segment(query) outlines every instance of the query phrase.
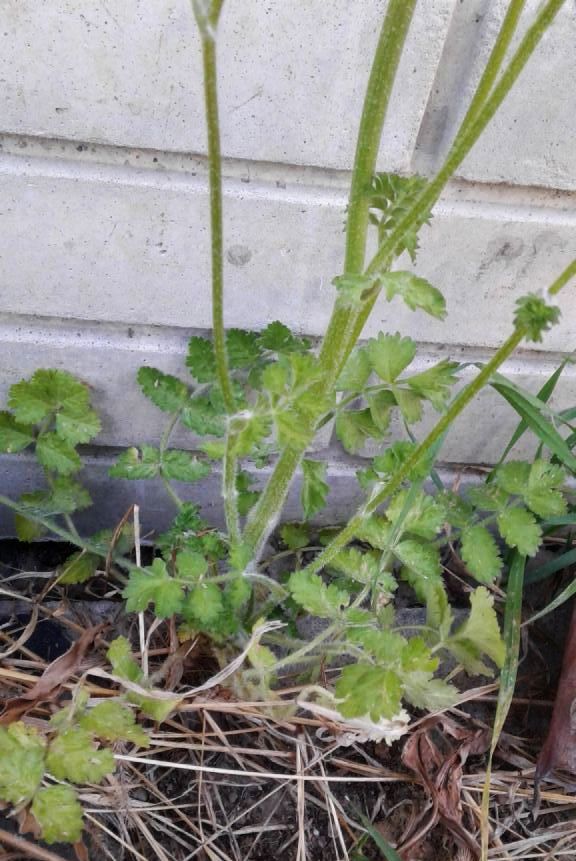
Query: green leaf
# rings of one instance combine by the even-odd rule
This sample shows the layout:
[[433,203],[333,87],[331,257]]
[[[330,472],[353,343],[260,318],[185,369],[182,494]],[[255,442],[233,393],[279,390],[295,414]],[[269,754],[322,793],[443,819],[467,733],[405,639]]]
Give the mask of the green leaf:
[[368,297],[375,284],[375,277],[362,274],[354,274],[350,273],[341,275],[334,278],[332,282],[337,290],[337,301],[339,306],[343,308],[360,309]]
[[31,808],[31,812],[40,826],[42,839],[49,845],[60,842],[71,843],[76,843],[80,841],[82,832],[82,809],[75,790],[66,786],[50,786],[39,790],[35,796]]
[[16,805],[19,805],[30,800],[40,784],[45,770],[45,743],[43,739],[33,727],[27,727],[23,722],[13,722],[6,727],[0,726],[0,800]]
[[185,426],[200,435],[208,435],[220,437],[224,436],[225,430],[225,419],[219,410],[217,410],[211,400],[205,396],[196,396],[191,399],[183,410],[180,419]]
[[560,320],[560,309],[555,306],[548,305],[544,299],[535,294],[529,294],[518,299],[516,303],[516,310],[514,320],[515,327],[519,329],[526,329],[526,339],[536,342],[541,342],[543,333],[547,331]]
[[88,407],[79,407],[73,411],[71,408],[61,410],[56,416],[55,427],[57,435],[73,445],[85,444],[91,441],[101,431],[101,422],[96,412]]
[[63,411],[75,415],[80,414],[89,408],[89,391],[87,387],[70,374],[64,371],[49,369],[42,369],[35,372],[29,380],[24,380],[12,386],[9,392],[8,406],[13,410],[16,421],[23,424],[35,424],[41,421],[52,413]]
[[442,293],[425,279],[416,276],[409,272],[399,271],[385,273],[381,278],[382,286],[385,292],[387,300],[391,301],[395,296],[400,296],[408,307],[412,310],[420,309],[432,316],[442,320],[446,317],[446,304]]
[[360,392],[366,384],[369,378],[371,371],[370,361],[364,348],[356,348],[349,357],[337,381],[336,386],[336,391],[343,391]]
[[451,393],[450,388],[459,380],[455,373],[459,366],[458,363],[447,360],[443,360],[427,370],[409,377],[405,381],[416,393],[430,402],[436,410],[442,411],[448,402]]
[[349,452],[354,454],[360,452],[368,439],[381,439],[382,433],[373,420],[370,409],[364,409],[362,410],[348,410],[337,415],[335,426],[336,433],[344,448]]
[[207,572],[208,568],[207,560],[199,553],[188,549],[184,549],[176,555],[176,568],[178,577],[186,579],[188,581],[195,582]]
[[[414,497],[411,505],[402,522],[402,530],[425,539],[432,540],[442,530],[446,517],[445,509],[441,502],[426,494],[420,490]],[[401,490],[392,500],[386,511],[386,516],[393,524],[397,522],[401,516],[407,503],[409,490]]]
[[47,768],[52,775],[59,780],[68,780],[77,784],[90,783],[99,783],[103,777],[114,772],[115,764],[113,753],[110,749],[96,749],[91,732],[79,727],[73,727],[57,735],[52,741],[49,746],[46,759]]
[[36,455],[40,463],[48,470],[56,472],[63,475],[68,475],[77,471],[82,468],[82,462],[80,457],[74,447],[55,433],[44,433],[38,437],[36,445]]
[[163,411],[171,413],[176,413],[184,407],[189,399],[189,391],[187,386],[179,379],[171,375],[164,373],[156,368],[143,366],[138,370],[137,380],[145,396],[156,406]]
[[160,468],[160,454],[158,449],[148,445],[143,445],[140,450],[134,447],[128,449],[120,455],[115,465],[109,469],[109,474],[111,477],[131,480],[141,480],[154,478],[159,474]]
[[203,582],[191,591],[186,601],[184,612],[187,617],[191,617],[202,626],[208,626],[216,620],[222,613],[224,608],[223,603],[222,593],[217,584],[210,582]]
[[545,518],[562,515],[567,511],[567,503],[561,491],[565,478],[564,470],[559,466],[538,458],[531,466],[527,490],[524,494],[524,499],[528,507],[539,516]]
[[21,451],[31,444],[35,440],[30,426],[17,423],[12,415],[8,412],[2,411],[0,414],[0,452],[7,453],[16,453]]
[[[401,403],[403,395],[412,395],[407,392],[402,392],[400,399],[397,398],[398,390],[395,394],[388,390],[383,390],[366,396],[366,400],[370,411],[371,418],[381,433],[385,433],[389,427],[393,408],[398,405],[406,418],[406,411],[411,411],[406,399]],[[417,403],[418,415],[420,415],[420,405]]]
[[371,367],[382,380],[392,384],[413,360],[416,354],[416,343],[408,337],[402,337],[398,332],[394,335],[380,333],[377,338],[369,340],[366,348]]
[[390,719],[399,713],[401,705],[402,685],[398,676],[393,670],[365,664],[358,664],[344,667],[336,683],[335,691],[338,702],[338,709],[345,718],[362,717],[368,715],[372,721],[377,722],[383,717]]
[[216,363],[213,344],[205,338],[195,336],[190,338],[186,363],[188,368],[199,383],[209,383],[216,381]]
[[304,459],[302,462],[303,482],[301,492],[301,501],[305,519],[310,519],[324,507],[326,503],[326,499],[330,489],[328,484],[325,480],[326,472],[326,463]]
[[224,440],[212,440],[201,444],[200,449],[208,457],[213,460],[222,460],[225,454],[226,446]]
[[372,656],[379,662],[383,662],[387,664],[398,664],[400,660],[402,652],[406,644],[406,640],[400,634],[387,630],[379,630],[375,628],[368,627],[366,628],[353,628],[349,630],[349,639],[354,643],[362,646],[366,653]]
[[47,532],[47,530],[43,525],[32,520],[17,512],[14,515],[14,523],[17,538],[21,541],[26,542],[31,542],[39,538]]
[[437,548],[430,544],[424,544],[418,541],[411,539],[407,539],[394,546],[394,553],[400,561],[407,569],[415,574],[419,580],[438,581],[441,575],[441,568],[439,552]]
[[405,421],[409,424],[413,424],[419,422],[422,417],[422,409],[421,396],[408,389],[404,389],[396,386],[394,388],[394,397]]
[[331,561],[330,566],[339,572],[344,574],[351,579],[364,584],[375,583],[378,578],[379,572],[379,564],[377,558],[371,553],[364,553],[356,548],[348,547],[339,551]]
[[[394,231],[407,212],[413,205],[428,183],[426,179],[416,175],[408,177],[403,177],[388,173],[377,173],[373,178],[369,195],[370,215],[370,222],[378,228],[379,242],[384,242],[390,233]],[[420,228],[430,220],[431,215],[429,210],[419,207],[418,216],[412,226],[405,231],[395,249],[396,254],[399,255],[406,250],[414,263],[418,246],[418,235]]]
[[249,367],[258,361],[261,356],[260,336],[255,332],[238,329],[231,329],[226,334],[226,343],[229,365],[233,369]]
[[296,523],[290,523],[282,526],[280,533],[283,543],[291,550],[297,551],[309,545],[310,541],[310,537],[308,528],[306,524]]
[[163,453],[162,457],[160,470],[164,477],[168,479],[184,482],[195,482],[204,478],[210,474],[211,468],[209,464],[193,456],[189,452],[178,450],[168,450]]
[[[467,492],[469,502],[476,508],[483,511],[492,511],[496,512],[500,511],[505,507],[509,500],[508,494],[499,487],[495,483],[470,488]],[[470,517],[474,513],[471,510]],[[462,526],[467,525],[463,522]]]
[[150,567],[136,570],[131,570],[128,582],[124,589],[122,594],[126,602],[126,608],[128,612],[140,612],[146,610],[150,603],[154,604],[156,615],[160,618],[168,618],[182,611],[184,596],[183,588],[180,583],[170,577],[166,564],[162,559],[156,558]]
[[509,461],[498,468],[495,474],[495,478],[496,484],[508,493],[523,496],[528,487],[530,472],[530,464],[519,461]]
[[310,346],[310,342],[306,339],[304,339],[294,336],[288,327],[278,321],[274,321],[267,326],[261,333],[259,339],[261,347],[272,352],[281,353],[301,352],[307,350]]
[[454,705],[458,698],[458,691],[454,686],[443,680],[434,678],[430,672],[423,670],[416,670],[402,675],[402,681],[404,689],[404,696],[411,704],[417,708],[433,711],[446,709]]
[[485,527],[478,525],[472,525],[463,530],[461,537],[461,556],[469,572],[479,581],[485,583],[493,582],[501,572],[503,563],[495,539]]
[[288,582],[288,587],[295,601],[302,607],[313,615],[324,618],[340,618],[342,614],[342,609],[348,605],[350,597],[346,591],[339,589],[334,583],[327,586],[319,576],[305,571],[301,570],[292,573]]
[[99,738],[109,742],[114,742],[119,740],[132,742],[140,747],[149,747],[150,740],[146,732],[137,723],[131,709],[114,700],[103,700],[84,714],[79,721],[81,728]]
[[59,572],[59,582],[62,584],[72,584],[83,583],[95,575],[101,562],[101,557],[83,550],[70,556],[62,566]]
[[269,416],[255,412],[245,413],[242,418],[236,417],[232,423],[231,430],[234,434],[234,451],[237,456],[244,457],[253,453],[258,447],[271,433],[272,423]]
[[113,673],[119,677],[137,683],[141,682],[143,675],[142,670],[136,662],[132,654],[129,641],[124,637],[117,637],[111,642],[107,652],[107,657],[112,667]]
[[521,508],[509,508],[500,513],[497,519],[499,532],[504,540],[509,546],[517,549],[521,555],[534,556],[538,550],[542,540],[542,531],[533,514],[525,509]]
[[92,500],[88,491],[76,480],[68,476],[59,476],[52,481],[50,509],[52,513],[70,513],[87,508],[92,504]]
[[224,598],[226,605],[234,611],[238,611],[247,603],[251,596],[252,592],[252,587],[249,581],[242,576],[236,576],[233,580],[229,581],[225,589]]
[[470,601],[471,608],[469,617],[446,642],[446,646],[469,674],[492,676],[492,671],[481,659],[483,655],[487,655],[499,668],[503,665],[505,654],[505,648],[501,635],[496,614],[493,607],[494,601],[493,597],[485,587],[479,587],[472,593]]
[[391,524],[383,517],[379,515],[371,515],[363,521],[356,533],[356,539],[369,543],[372,547],[387,551],[389,545],[392,529]]

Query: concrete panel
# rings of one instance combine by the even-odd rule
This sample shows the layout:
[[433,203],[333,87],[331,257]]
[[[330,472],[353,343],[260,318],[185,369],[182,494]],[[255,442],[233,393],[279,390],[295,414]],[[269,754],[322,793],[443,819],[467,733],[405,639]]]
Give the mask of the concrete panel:
[[[459,175],[469,180],[576,190],[576,151],[573,143],[576,130],[576,16],[573,3],[567,2],[563,7],[496,116],[459,171]],[[437,165],[453,138],[487,58],[500,20],[508,4],[507,0],[475,0],[459,5],[455,11],[441,63],[421,131],[415,166],[426,171]],[[541,5],[539,0],[528,0],[520,29],[521,36]]]
[[[177,171],[162,172],[96,164],[75,165],[66,161],[6,156],[0,159],[0,183],[4,212],[3,230],[0,234],[0,278],[3,310],[9,313],[150,325],[211,327],[206,185],[203,176]],[[526,292],[545,288],[574,256],[575,209],[573,195],[524,197],[491,189],[489,198],[456,186],[438,206],[431,227],[424,229],[417,271],[445,292],[450,316],[446,324],[380,299],[366,332],[400,329],[422,342],[495,347],[509,334],[515,300]],[[260,329],[275,318],[313,336],[324,332],[335,293],[330,281],[341,268],[346,195],[343,188],[291,183],[279,168],[276,182],[227,180],[225,202],[227,325]],[[576,332],[576,294],[569,291],[560,299],[564,321],[547,336],[543,349],[563,352],[573,350]]]
[[[2,7],[3,52],[0,61],[0,75],[4,94],[3,131],[166,150],[202,152],[205,148],[199,45],[189,0],[112,0],[87,6],[78,0],[4,0]],[[272,0],[264,4],[258,0],[229,1],[224,9],[220,38],[223,147],[227,156],[344,168],[351,166],[359,113],[371,60],[386,6],[384,0],[363,0],[361,7],[346,0],[309,0],[295,4]],[[400,83],[394,95],[381,163],[389,169],[407,167],[456,0],[422,0],[400,70]]]

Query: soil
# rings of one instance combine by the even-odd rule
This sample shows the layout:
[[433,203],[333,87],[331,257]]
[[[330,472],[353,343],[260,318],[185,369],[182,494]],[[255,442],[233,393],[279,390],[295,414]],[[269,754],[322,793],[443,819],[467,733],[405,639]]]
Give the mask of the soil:
[[[198,772],[121,764],[105,792],[106,804],[92,800],[99,823],[146,858],[160,857],[138,823],[138,815],[169,860],[238,858],[242,861],[337,861],[346,857],[356,861],[384,858],[377,837],[396,845],[430,809],[430,797],[420,779],[403,762],[403,743],[392,746],[369,744],[345,748],[317,739],[313,722],[273,721],[265,717],[209,710],[182,712],[170,722],[173,733],[194,744],[197,750],[153,748],[153,754],[174,763],[194,763],[210,769],[198,776]],[[496,810],[501,845],[538,832],[530,810],[530,773],[548,726],[571,609],[568,604],[531,626],[522,643],[522,658],[515,698],[494,762],[501,784],[509,789]],[[65,602],[52,593],[21,658],[49,663],[67,650],[77,634],[72,625],[86,626],[107,618],[113,623],[108,640],[119,633],[130,634],[119,598],[112,596],[107,585],[69,587]],[[0,596],[0,633],[17,637],[31,617],[25,598],[37,597],[46,584],[41,572],[52,572],[74,550],[68,546],[49,542],[32,545],[0,540],[0,576],[9,592],[22,597]],[[453,831],[441,821],[402,855],[402,861],[434,861],[438,859],[470,861]],[[462,768],[462,822],[471,824],[470,804],[478,804],[486,760],[484,753],[469,755]],[[87,858],[95,861],[137,857],[101,829],[88,822],[86,837]],[[452,717],[458,725],[486,733],[495,715],[493,692],[460,708]],[[527,588],[525,616],[529,616],[561,588],[563,574]],[[308,773],[346,779],[342,782],[279,780],[265,777],[271,770],[294,774],[297,755]],[[538,822],[560,826],[572,816],[570,804],[566,809],[545,808]],[[182,666],[182,684],[198,684],[198,652],[192,666]],[[358,775],[398,775],[394,781],[353,782]],[[77,858],[71,846],[46,847],[63,859]],[[0,817],[0,828],[16,833],[14,817]],[[0,859],[24,857],[0,846]],[[371,837],[357,828],[367,820],[374,824]],[[262,777],[240,775],[243,770],[264,772]],[[447,754],[454,748],[451,739],[444,739]],[[30,572],[30,577],[13,578],[14,572]],[[198,848],[194,855],[189,852],[190,841]],[[7,688],[4,695],[14,695],[18,690]],[[470,680],[472,688],[486,680]],[[204,661],[205,676],[213,671]],[[299,848],[299,841],[305,843],[306,855]],[[235,772],[228,776],[212,769]]]

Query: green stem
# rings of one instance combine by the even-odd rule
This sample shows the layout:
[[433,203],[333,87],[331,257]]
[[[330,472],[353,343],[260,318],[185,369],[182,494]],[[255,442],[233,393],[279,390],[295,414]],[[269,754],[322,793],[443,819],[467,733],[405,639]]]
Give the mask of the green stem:
[[[375,169],[383,125],[406,36],[417,0],[391,0],[382,27],[366,92],[357,143],[351,185],[347,226],[345,268],[346,272],[361,272],[364,262],[368,225],[369,202],[367,192]],[[305,450],[315,432],[315,423],[310,424],[307,443],[298,448],[287,448],[281,453],[263,494],[249,516],[244,535],[245,542],[252,548],[256,558],[275,525],[288,493],[288,489]],[[321,360],[329,367],[334,364],[322,347]],[[325,381],[326,388],[330,389],[336,379],[328,376]]]
[[333,540],[304,570],[310,573],[316,573],[330,563],[340,550],[352,540],[366,517],[373,513],[383,502],[399,489],[402,483],[416,466],[420,464],[424,457],[450,427],[461,412],[483,387],[498,368],[512,353],[526,333],[524,329],[516,329],[478,374],[476,378],[457,395],[447,411],[424,440],[417,447],[392,478],[363,505],[339,534]]
[[[8,497],[0,494],[0,505],[3,505],[10,509],[43,526],[50,532],[58,536],[67,542],[76,546],[81,549],[101,557],[103,556],[102,548],[60,526],[48,518],[34,513]],[[140,570],[138,566],[123,557],[119,555],[113,554],[113,559],[116,564],[127,570]]]
[[[169,444],[173,432],[181,416],[181,411],[173,415],[169,423],[163,432],[159,447],[160,459],[162,465],[164,454]],[[175,491],[170,481],[161,473],[161,479],[168,494],[178,509],[182,508],[183,502],[179,495]]]
[[236,485],[237,471],[237,458],[235,453],[236,435],[232,429],[228,427],[226,438],[222,480],[223,484],[223,502],[227,529],[231,545],[237,545],[240,541],[240,523],[237,498],[238,494]]
[[[499,108],[565,0],[548,0],[523,38],[513,57],[489,96],[487,94],[494,81],[505,51],[513,34],[520,10],[516,5],[509,11],[479,87],[480,93],[476,92],[469,110],[443,165],[435,178],[425,188],[375,255],[367,269],[367,274],[377,274],[388,269],[396,254],[399,243],[408,231],[417,224],[423,212],[428,212],[436,202],[446,184],[467,155]],[[322,353],[328,365],[329,379],[335,378],[341,369],[360,335],[378,295],[377,290],[361,310],[352,315],[342,309],[335,308],[325,337]]]
[[229,372],[223,316],[223,230],[222,207],[222,178],[217,83],[216,47],[213,28],[218,21],[209,16],[210,27],[202,26],[199,19],[202,43],[205,107],[208,141],[211,241],[212,295],[212,323],[217,376],[226,409],[229,414],[234,413],[235,407]]
[[417,0],[391,0],[382,27],[366,91],[358,135],[349,197],[344,272],[349,273],[361,273],[364,265],[369,213],[369,192],[376,165],[383,127],[398,66]]
[[557,295],[560,291],[572,278],[576,276],[576,259],[569,264],[548,290],[549,295]]

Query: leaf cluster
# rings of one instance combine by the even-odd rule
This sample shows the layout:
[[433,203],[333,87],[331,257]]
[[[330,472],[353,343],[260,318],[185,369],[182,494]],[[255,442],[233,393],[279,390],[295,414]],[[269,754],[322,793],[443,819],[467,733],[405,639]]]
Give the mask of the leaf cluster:
[[[80,690],[71,705],[62,708],[53,715],[46,733],[42,733],[20,722],[14,722],[5,727],[0,726],[0,800],[21,808],[27,805],[37,823],[41,837],[49,844],[57,842],[76,842],[80,840],[83,814],[76,786],[99,783],[114,770],[115,765],[112,750],[103,743],[127,742],[143,747],[149,746],[149,738],[142,728],[137,724],[132,709],[116,700],[103,700],[88,709],[88,695]],[[61,783],[55,785],[50,782],[53,778]]]

